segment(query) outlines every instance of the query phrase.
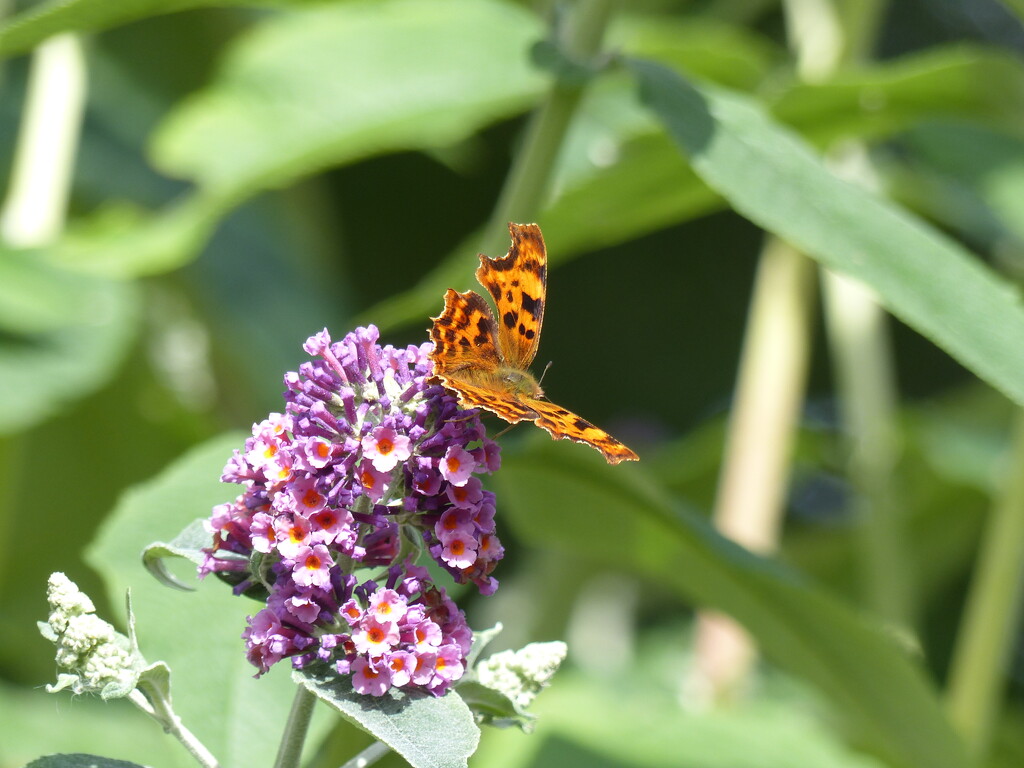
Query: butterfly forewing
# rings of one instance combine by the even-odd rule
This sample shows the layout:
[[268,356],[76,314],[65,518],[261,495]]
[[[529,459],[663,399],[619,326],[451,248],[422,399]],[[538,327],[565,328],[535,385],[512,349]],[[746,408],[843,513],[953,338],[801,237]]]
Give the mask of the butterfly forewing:
[[497,309],[498,346],[501,354],[511,367],[526,370],[535,357],[539,342],[546,298],[546,249],[540,229],[536,224],[509,224],[512,242],[508,255],[494,260],[481,254],[476,276],[481,285],[491,294]]
[[503,362],[497,347],[497,334],[494,318],[486,301],[477,293],[470,291],[461,293],[449,288],[446,293],[444,310],[440,316],[432,319],[433,323],[430,333],[434,346],[431,356],[435,363],[435,373],[440,376],[473,370],[493,371]]

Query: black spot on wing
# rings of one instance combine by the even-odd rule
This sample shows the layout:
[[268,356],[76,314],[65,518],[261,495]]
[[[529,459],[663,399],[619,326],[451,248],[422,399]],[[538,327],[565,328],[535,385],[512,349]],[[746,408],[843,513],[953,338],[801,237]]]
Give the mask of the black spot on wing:
[[503,315],[502,320],[505,326],[510,329],[514,328],[517,322],[518,318],[517,314],[513,312],[509,311]]
[[521,305],[535,320],[537,318],[542,307],[542,301],[524,292],[523,291]]

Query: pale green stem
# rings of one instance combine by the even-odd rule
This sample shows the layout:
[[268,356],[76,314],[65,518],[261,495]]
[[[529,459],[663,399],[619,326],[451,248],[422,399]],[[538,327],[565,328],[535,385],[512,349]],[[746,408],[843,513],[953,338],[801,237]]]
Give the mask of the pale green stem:
[[302,685],[298,686],[275,762],[273,768],[297,768],[300,764],[302,751],[317,697]]
[[860,537],[860,570],[868,605],[887,621],[906,625],[912,620],[913,586],[905,562],[897,494],[892,482],[901,449],[898,422],[894,371],[885,314],[869,291],[862,285],[830,272],[822,271],[823,303],[833,360],[841,418],[848,447],[847,471],[854,493],[854,506]]
[[1024,410],[1017,410],[1007,463],[1003,467],[1001,492],[997,498],[984,531],[976,566],[954,652],[947,695],[947,706],[950,717],[978,759],[983,758],[988,748],[1006,685],[1012,650],[1019,629],[1024,596]]
[[[714,511],[715,524],[724,535],[756,552],[771,552],[776,548],[788,481],[791,450],[804,396],[814,294],[814,267],[807,258],[773,236],[768,238],[762,255],[755,282]],[[690,688],[713,700],[730,698],[746,675],[754,654],[750,641],[732,621],[716,614],[701,614],[697,629],[696,679],[690,680]]]
[[390,749],[387,745],[379,741],[375,741],[350,760],[345,763],[341,768],[366,768],[388,753]]
[[25,106],[16,149],[8,194],[0,214],[0,238],[10,246],[27,248],[46,245],[58,237],[63,228],[85,100],[86,82],[84,53],[79,38],[72,34],[62,34],[45,41],[33,53]]
[[190,730],[185,726],[171,708],[169,702],[163,700],[154,689],[148,688],[151,694],[151,698],[147,696],[137,687],[128,696],[129,700],[139,708],[159,722],[167,733],[178,740],[203,768],[219,768],[218,761]]
[[[531,117],[521,146],[515,157],[491,217],[484,231],[481,253],[497,253],[506,249],[508,242],[508,222],[532,222],[544,207],[561,146],[584,91],[585,84],[556,81],[545,100]],[[590,62],[600,50],[604,32],[616,0],[578,0],[572,11],[561,43],[567,53],[580,62]]]

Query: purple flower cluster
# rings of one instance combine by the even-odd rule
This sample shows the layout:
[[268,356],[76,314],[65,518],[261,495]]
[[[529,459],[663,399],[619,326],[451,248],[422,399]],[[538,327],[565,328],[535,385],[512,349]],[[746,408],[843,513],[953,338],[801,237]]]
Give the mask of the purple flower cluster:
[[[420,688],[440,695],[462,672],[470,635],[462,613],[413,561],[423,549],[459,583],[473,582],[484,595],[498,588],[491,573],[504,552],[494,532],[494,498],[475,475],[495,471],[501,463],[497,444],[487,439],[476,411],[463,411],[442,386],[431,384],[430,343],[401,349],[378,345],[378,331],[370,325],[333,344],[326,330],[310,338],[303,348],[316,359],[285,375],[287,409],[253,426],[253,434],[227,463],[222,480],[246,487],[234,502],[216,506],[206,526],[214,538],[199,573],[219,572],[232,577],[237,594],[262,585],[269,595],[266,607],[251,619],[245,634],[248,658],[262,673],[287,656],[299,667],[317,658],[332,663],[341,674],[351,674],[355,690],[381,696],[390,686]],[[370,578],[359,584],[355,570],[387,568],[387,585],[381,588]]]

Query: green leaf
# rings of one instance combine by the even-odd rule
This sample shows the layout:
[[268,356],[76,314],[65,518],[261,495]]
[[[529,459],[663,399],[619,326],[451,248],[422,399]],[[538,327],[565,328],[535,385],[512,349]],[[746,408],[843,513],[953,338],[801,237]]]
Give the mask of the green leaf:
[[937,344],[964,365],[1017,402],[1024,405],[1024,310],[1019,293],[958,245],[904,211],[864,189],[842,181],[829,172],[799,139],[773,122],[751,100],[714,88],[686,83],[678,75],[658,65],[639,61],[629,64],[638,78],[645,103],[659,116],[674,139],[689,156],[695,170],[739,212],[828,267],[870,285],[888,310]]
[[293,671],[293,678],[347,719],[366,731],[400,755],[414,768],[465,768],[479,741],[479,730],[466,703],[453,691],[439,698],[422,694],[408,694],[392,690],[379,698],[353,692],[350,677],[342,677],[324,665]]
[[221,197],[246,196],[331,166],[386,152],[447,145],[461,139],[488,123],[526,109],[541,92],[546,80],[528,62],[528,48],[541,34],[540,20],[516,6],[491,0],[388,0],[384,2],[350,2],[275,16],[251,30],[232,48],[215,83],[186,102],[157,132],[153,149],[155,162],[168,173],[190,179]]
[[139,764],[131,762],[87,754],[60,754],[58,755],[51,755],[34,760],[25,766],[25,768],[146,768]]
[[961,768],[967,764],[964,749],[945,719],[934,691],[917,663],[891,637],[854,612],[773,561],[758,557],[718,535],[705,520],[676,507],[646,478],[641,467],[609,467],[577,446],[540,440],[528,455],[504,455],[502,470],[493,477],[501,507],[509,512],[517,534],[530,546],[562,550],[641,571],[658,584],[700,604],[721,610],[743,623],[771,659],[817,686],[868,742],[898,765]]
[[[275,670],[257,680],[240,638],[246,615],[253,613],[252,602],[232,596],[230,587],[214,579],[204,580],[196,591],[187,593],[165,588],[145,571],[139,555],[153,539],[170,539],[198,516],[208,515],[213,505],[233,499],[242,489],[219,481],[226,460],[244,443],[245,433],[223,435],[192,450],[154,479],[127,490],[86,553],[86,560],[106,582],[113,603],[117,604],[130,585],[140,648],[145,657],[162,659],[173,669],[175,710],[190,729],[226,765],[255,765],[265,763],[267,754],[275,754],[295,689],[287,673]],[[197,582],[194,566],[182,560],[178,580]],[[318,738],[327,723],[315,719],[310,738]]]
[[249,197],[339,165],[390,152],[443,147],[467,138],[485,125],[527,109],[544,90],[548,79],[529,64],[529,47],[543,32],[539,19],[517,6],[492,0],[388,0],[384,2],[349,2],[273,15],[241,35],[227,54],[217,80],[172,112],[156,131],[152,151],[155,163],[168,173],[195,181],[199,188],[153,216],[120,207],[106,210],[88,227],[78,229],[55,248],[56,260],[110,275],[129,276],[155,274],[179,267],[195,257],[222,218]]
[[113,3],[106,0],[51,0],[35,4],[8,20],[0,29],[0,58],[27,52],[50,36],[67,32],[95,32],[147,17],[202,7],[240,5],[244,6],[286,4],[288,0],[190,0],[119,0]]
[[0,334],[0,434],[8,434],[23,430],[52,416],[68,404],[95,391],[112,377],[134,341],[139,311],[137,290],[133,285],[64,272],[41,265],[33,267],[5,252],[0,258],[7,265],[0,270],[10,276],[19,273],[15,285],[1,290],[0,313],[16,313],[21,302],[31,299],[32,295],[13,298],[7,291],[36,282],[39,289],[40,306],[19,318],[11,317],[6,329],[14,332]]
[[210,535],[204,526],[204,519],[197,519],[190,524],[169,543],[155,542],[145,547],[142,553],[143,564],[154,577],[166,586],[187,591],[193,591],[194,587],[187,585],[176,578],[168,569],[164,559],[175,557],[187,559],[198,567],[204,560],[203,548],[210,545]]
[[937,117],[955,117],[996,122],[1019,130],[1024,114],[1024,62],[1011,53],[973,46],[959,45],[930,49],[924,52],[854,70],[843,70],[826,82],[813,84],[797,82],[769,97],[768,102],[775,117],[799,130],[805,137],[820,146],[827,146],[842,138],[877,139]]
[[92,314],[95,290],[83,289],[83,278],[80,274],[57,268],[42,260],[36,251],[12,251],[0,250],[0,329],[22,335],[50,332],[68,325],[88,322]]
[[743,90],[753,90],[759,87],[774,67],[784,59],[783,51],[768,38],[741,26],[721,22],[710,17],[673,18],[665,15],[628,16],[623,14],[616,19],[609,30],[605,49],[621,51],[630,56],[653,59],[696,77]]
[[477,716],[483,724],[501,728],[515,726],[525,733],[531,733],[536,725],[536,716],[522,709],[505,694],[487,686],[474,679],[459,682],[456,689],[459,695]]
[[1018,18],[1024,21],[1024,0],[1001,0],[1003,5],[1004,5],[1014,13],[1015,13]]
[[220,219],[231,210],[233,202],[197,192],[184,197],[156,213],[150,213],[131,206],[114,204],[105,206],[90,218],[76,223],[52,250],[52,258],[55,262],[107,276],[124,279],[164,273],[179,268],[194,259],[213,232]]

